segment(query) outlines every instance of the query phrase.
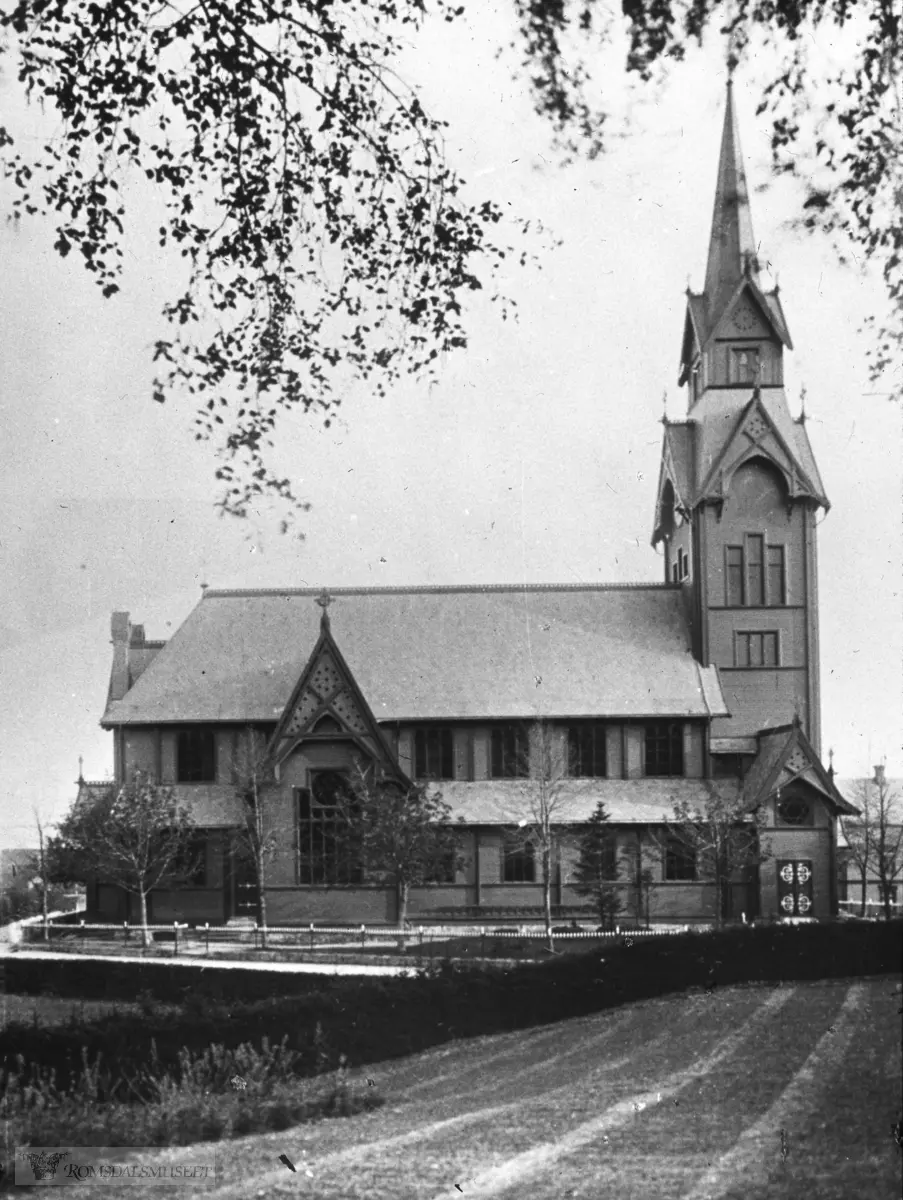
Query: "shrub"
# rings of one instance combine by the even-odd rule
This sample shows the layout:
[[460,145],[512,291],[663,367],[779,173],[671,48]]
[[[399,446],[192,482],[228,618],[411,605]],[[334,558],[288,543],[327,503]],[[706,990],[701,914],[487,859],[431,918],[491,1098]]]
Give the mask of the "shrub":
[[348,1080],[344,1058],[332,1078],[299,1087],[297,1055],[288,1048],[286,1038],[274,1046],[264,1038],[259,1050],[245,1043],[232,1050],[215,1043],[199,1055],[183,1048],[176,1071],[164,1065],[154,1050],[141,1070],[113,1075],[99,1054],[93,1059],[83,1050],[79,1069],[64,1086],[53,1067],[30,1064],[19,1054],[13,1065],[0,1070],[0,1120],[5,1122],[9,1138],[18,1144],[145,1145],[190,1144],[260,1131],[279,1130],[318,1116],[349,1116],[382,1103],[372,1088],[355,1089]]

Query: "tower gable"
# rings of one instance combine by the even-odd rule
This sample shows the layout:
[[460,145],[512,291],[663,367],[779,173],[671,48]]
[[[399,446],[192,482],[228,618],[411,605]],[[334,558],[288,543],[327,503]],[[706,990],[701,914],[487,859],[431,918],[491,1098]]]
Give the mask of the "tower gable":
[[701,486],[697,498],[721,501],[729,491],[732,477],[741,466],[753,460],[763,460],[779,472],[783,479],[789,504],[799,499],[809,498],[826,505],[827,501],[803,467],[798,457],[782,435],[767,409],[757,388],[752,398],[740,413],[734,426]]

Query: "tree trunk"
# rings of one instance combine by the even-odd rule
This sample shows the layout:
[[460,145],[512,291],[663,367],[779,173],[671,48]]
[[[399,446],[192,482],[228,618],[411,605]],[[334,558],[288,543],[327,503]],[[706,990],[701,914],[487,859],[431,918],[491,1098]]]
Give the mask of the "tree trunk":
[[553,941],[551,905],[552,867],[552,848],[548,843],[543,847],[542,854],[543,886],[543,904],[545,931],[548,951],[552,952],[554,948]]
[[149,937],[147,913],[147,894],[143,888],[139,888],[140,908],[140,920],[142,932],[142,947],[147,948],[149,944]]
[[867,896],[867,871],[863,868],[861,875],[861,894],[860,917],[864,918],[866,916]]
[[49,942],[49,917],[46,879],[42,879],[41,885],[42,901],[43,933],[43,940],[45,943]]
[[267,931],[267,913],[265,887],[266,879],[266,868],[265,857],[262,852],[258,857],[257,869],[258,891],[258,912],[261,931],[261,948],[266,950],[268,946]]
[[409,886],[406,880],[396,879],[396,904],[397,922],[401,932],[398,942],[398,947],[402,950],[406,949],[406,941],[405,930],[407,918],[407,910],[409,895]]

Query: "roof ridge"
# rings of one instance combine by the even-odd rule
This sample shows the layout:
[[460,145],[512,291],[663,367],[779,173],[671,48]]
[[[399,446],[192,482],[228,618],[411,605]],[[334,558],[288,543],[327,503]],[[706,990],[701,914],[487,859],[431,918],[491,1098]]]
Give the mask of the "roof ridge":
[[[497,592],[604,591],[631,590],[680,591],[680,585],[672,582],[642,583],[596,584],[591,583],[531,584],[485,584],[339,587],[325,589],[332,596],[384,594],[443,594]],[[322,594],[324,588],[252,588],[218,589],[209,587],[203,591],[201,599],[248,596],[278,596],[301,595],[314,597]]]

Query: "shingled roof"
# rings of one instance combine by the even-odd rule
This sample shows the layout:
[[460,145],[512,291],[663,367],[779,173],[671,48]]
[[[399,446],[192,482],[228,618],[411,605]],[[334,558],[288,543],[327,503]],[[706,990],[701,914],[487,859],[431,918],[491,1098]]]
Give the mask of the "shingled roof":
[[[334,589],[329,611],[336,641],[378,721],[550,717],[729,716],[715,669],[699,667],[690,650],[689,632],[679,589],[666,585],[503,585],[398,589]],[[123,698],[109,703],[101,724],[188,722],[261,722],[278,720],[318,639],[320,615],[315,590],[219,591],[208,589],[192,613]]]
[[[684,802],[692,809],[705,810],[706,803],[714,794],[729,802],[737,800],[739,785],[733,781],[678,778],[666,779],[645,778],[634,780],[600,779],[565,779],[555,785],[553,824],[562,825],[586,823],[599,801],[603,802],[610,820],[616,824],[658,824],[675,821],[675,803]],[[434,786],[451,810],[452,818],[470,825],[518,825],[530,811],[531,782],[524,780],[493,779],[480,781],[444,781]]]

